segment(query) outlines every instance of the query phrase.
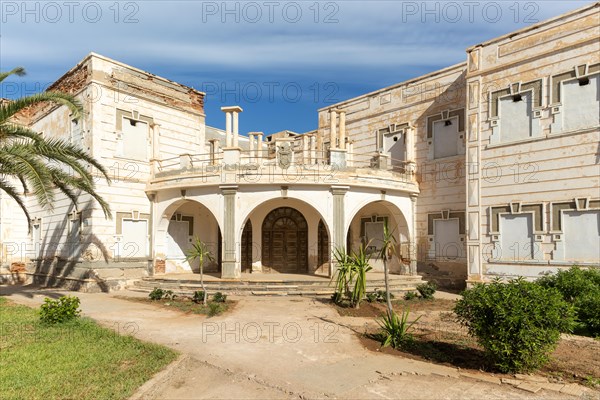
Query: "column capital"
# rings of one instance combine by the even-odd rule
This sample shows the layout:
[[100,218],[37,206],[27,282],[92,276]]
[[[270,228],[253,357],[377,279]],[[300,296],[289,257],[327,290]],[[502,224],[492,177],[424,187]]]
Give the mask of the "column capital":
[[238,112],[243,112],[243,110],[241,107],[237,106],[223,106],[225,107],[221,107],[221,111],[226,112],[235,112],[240,113]]
[[336,186],[331,186],[331,191],[333,195],[345,195],[350,188],[350,186],[342,186],[334,185]]
[[219,188],[222,191],[223,195],[229,195],[237,193],[238,187],[238,185],[220,185]]

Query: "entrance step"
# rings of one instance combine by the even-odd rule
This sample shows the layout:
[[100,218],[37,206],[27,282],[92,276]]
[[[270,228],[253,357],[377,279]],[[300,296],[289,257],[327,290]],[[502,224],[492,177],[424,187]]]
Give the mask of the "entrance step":
[[[219,292],[238,295],[273,296],[311,296],[315,297],[330,296],[334,293],[334,282],[326,278],[316,280],[312,277],[305,280],[299,278],[276,280],[257,279],[240,281],[234,280],[214,280],[204,281],[204,286],[210,293]],[[149,293],[155,288],[170,290],[175,294],[191,296],[195,291],[203,289],[198,279],[181,279],[172,276],[168,277],[148,277],[135,281],[126,288],[130,290]],[[391,275],[389,284],[390,292],[399,298],[409,291],[415,291],[417,285],[424,283],[421,276],[407,276]],[[377,277],[371,280],[367,279],[367,292],[378,290],[384,290],[385,286],[384,279]]]

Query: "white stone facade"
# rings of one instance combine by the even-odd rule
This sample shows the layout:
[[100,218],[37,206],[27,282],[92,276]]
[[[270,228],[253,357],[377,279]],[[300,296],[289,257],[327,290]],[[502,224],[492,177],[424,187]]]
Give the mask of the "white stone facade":
[[[223,107],[226,131],[205,126],[204,93],[92,53],[55,83],[52,88],[73,93],[84,103],[85,117],[75,124],[64,107],[42,107],[19,117],[19,121],[48,136],[61,135],[87,150],[110,170],[112,184],[98,178],[98,191],[112,206],[112,219],[105,219],[97,205],[84,195],[76,207],[60,196],[52,210],[39,209],[32,197],[27,199],[33,220],[30,234],[21,211],[0,192],[0,235],[2,264],[29,263],[29,272],[39,280],[77,286],[77,282],[94,280],[113,287],[128,279],[149,274],[197,270],[185,260],[185,251],[196,236],[209,245],[216,259],[205,266],[227,278],[239,279],[242,272],[257,273],[292,272],[331,276],[331,253],[337,248],[355,249],[363,243],[376,255],[384,223],[394,232],[399,258],[392,258],[393,273],[420,274],[448,285],[513,276],[533,277],[578,263],[597,266],[600,262],[600,104],[600,58],[599,3],[467,49],[468,61],[318,110],[318,130],[302,134],[286,131],[267,136],[260,132],[243,133],[243,110],[236,106]],[[374,268],[382,268],[382,261],[374,256]]]

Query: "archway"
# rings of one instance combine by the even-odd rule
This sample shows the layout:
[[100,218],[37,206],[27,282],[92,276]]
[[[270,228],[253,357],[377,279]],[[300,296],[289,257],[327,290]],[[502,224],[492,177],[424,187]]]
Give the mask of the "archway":
[[271,211],[265,218],[262,225],[262,264],[269,272],[273,271],[283,273],[308,273],[308,225],[303,215],[295,209],[290,207],[280,207]]
[[325,225],[322,219],[320,219],[318,227],[318,241],[317,245],[318,247],[318,267],[324,270],[328,270],[330,259],[329,236]]
[[369,203],[360,208],[353,217],[347,231],[347,250],[355,250],[361,246],[365,246],[371,257],[371,264],[376,271],[383,271],[383,261],[380,254],[384,231],[384,224],[392,232],[395,240],[396,257],[388,256],[388,264],[391,273],[410,274],[410,238],[407,220],[398,207],[390,201],[378,200]]
[[198,261],[190,263],[186,260],[186,254],[196,237],[207,245],[215,261],[204,263],[204,272],[217,272],[220,265],[220,251],[219,247],[220,237],[220,231],[218,223],[212,212],[205,205],[193,200],[181,200],[174,203],[167,208],[164,214],[165,221],[158,225],[165,227],[159,231],[163,234],[163,256],[165,260],[165,272],[197,272],[199,268]]
[[252,230],[252,224],[250,220],[248,220],[245,225],[242,233],[241,246],[241,268],[242,272],[252,272],[252,247],[253,243]]

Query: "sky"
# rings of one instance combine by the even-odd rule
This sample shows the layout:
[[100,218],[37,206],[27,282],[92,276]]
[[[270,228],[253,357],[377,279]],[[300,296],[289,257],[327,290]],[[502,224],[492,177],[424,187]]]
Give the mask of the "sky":
[[377,1],[114,1],[0,1],[0,72],[19,66],[26,67],[27,76],[7,79],[1,86],[0,97],[14,98],[41,91],[75,65],[89,53],[94,52],[191,87],[206,92],[206,124],[224,129],[225,121],[221,106],[239,105],[245,110],[240,116],[240,133],[259,131],[269,134],[285,129],[301,133],[317,128],[317,109],[464,61],[468,47],[592,3],[588,1]]

